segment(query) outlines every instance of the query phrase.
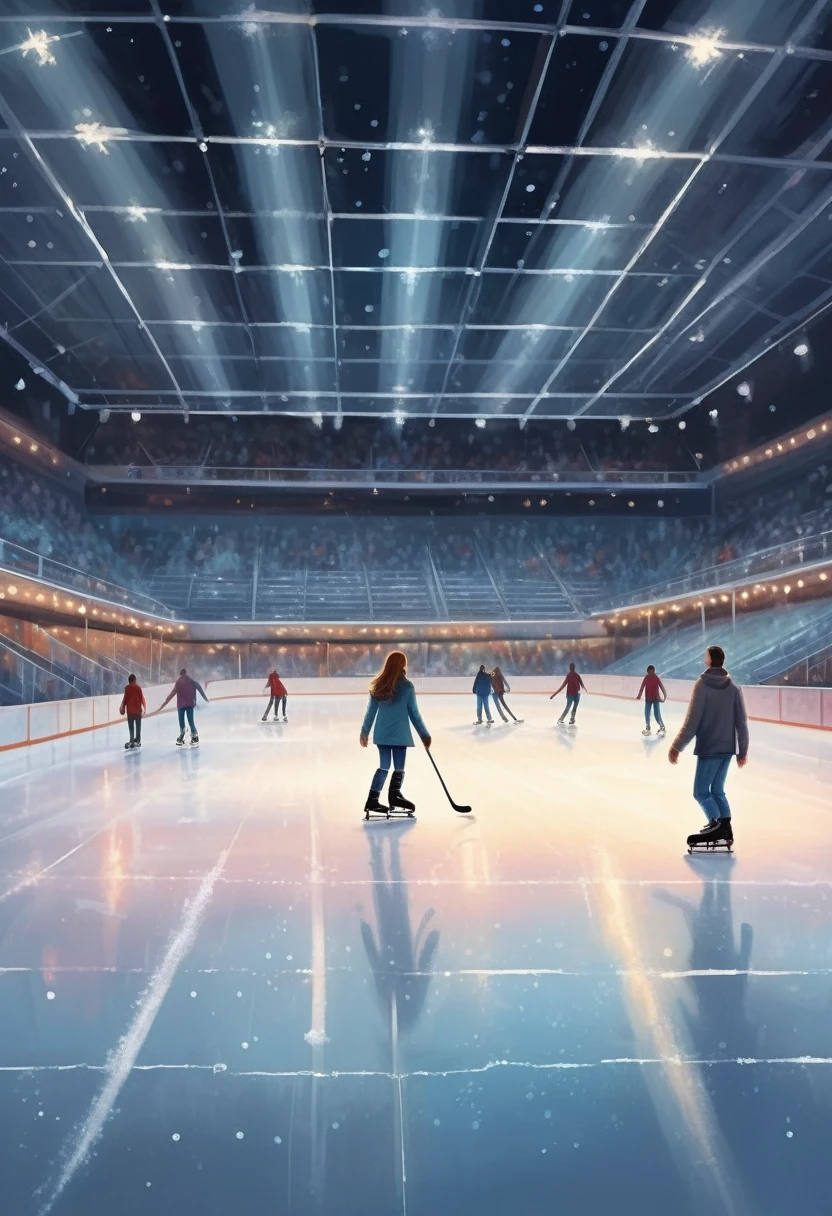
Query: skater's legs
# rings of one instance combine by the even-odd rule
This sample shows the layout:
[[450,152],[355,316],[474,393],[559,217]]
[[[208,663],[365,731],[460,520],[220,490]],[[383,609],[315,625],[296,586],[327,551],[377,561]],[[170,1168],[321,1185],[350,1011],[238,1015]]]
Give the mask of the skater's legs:
[[177,710],[180,734],[184,733],[185,727],[185,710],[182,708],[178,708]]
[[502,706],[514,721],[518,721],[516,717],[508,706],[505,700],[504,694],[499,694],[499,701]]
[[724,783],[732,756],[717,755],[719,756],[701,756],[697,758],[697,765],[694,780],[693,796],[700,805],[710,821],[730,817],[730,809],[724,794]]
[[[286,715],[287,698],[285,694],[281,700],[280,704],[282,713],[285,719]],[[277,706],[275,711],[277,714]]]
[[661,713],[660,702],[657,700],[652,703],[654,716],[657,723],[660,729],[664,730],[664,725]]
[[376,794],[380,794],[383,789],[390,769],[393,749],[389,746],[385,745],[377,745],[379,754],[379,765],[373,778],[371,786],[371,791]]
[[487,721],[493,721],[489,703],[489,697],[486,695],[477,694],[477,717],[478,721],[482,719],[484,711]]
[[492,693],[494,705],[502,721],[506,722],[508,720],[506,716],[503,712],[503,709],[501,705],[501,698],[498,693]]
[[712,780],[711,789],[711,795],[718,808],[720,819],[731,819],[731,809],[724,791],[724,786],[733,756],[722,756],[720,766]]
[[267,718],[272,709],[276,702],[276,698],[273,693],[270,697],[266,710],[264,714],[264,719]]
[[189,706],[185,708],[185,714],[187,718],[189,728],[192,735],[198,734],[197,732],[194,720],[194,708]]
[[651,730],[651,711],[653,703],[649,700],[645,700],[644,710],[645,714],[645,725],[647,730]]
[[127,715],[127,720],[129,732],[129,740],[130,744],[133,744],[135,740],[135,735],[136,715]]
[[579,693],[572,696],[567,696],[567,710],[571,709],[571,716],[570,721],[574,722],[578,706],[580,702],[580,695]]

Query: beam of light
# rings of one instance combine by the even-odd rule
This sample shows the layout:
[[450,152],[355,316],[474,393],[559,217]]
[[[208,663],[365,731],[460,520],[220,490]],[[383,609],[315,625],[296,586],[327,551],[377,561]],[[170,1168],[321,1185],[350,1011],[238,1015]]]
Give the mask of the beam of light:
[[32,51],[36,57],[40,66],[44,66],[48,64],[55,64],[56,60],[50,48],[51,44],[61,41],[60,36],[50,36],[43,29],[34,33],[27,28],[27,39],[19,46],[24,58]]
[[[264,296],[259,306],[287,323],[287,352],[294,359],[291,387],[316,394],[332,387],[333,367],[314,363],[315,355],[338,356],[325,332],[332,333],[332,286],[329,273],[326,208],[323,195],[320,153],[310,156],[306,150],[283,147],[277,142],[308,131],[297,129],[319,110],[313,84],[314,74],[308,30],[279,29],[256,20],[256,8],[241,13],[243,39],[233,38],[220,26],[206,26],[207,44],[223,89],[225,105],[236,132],[254,133],[257,142],[251,146],[235,146],[236,167],[249,209],[259,214],[252,221],[259,264],[285,266],[289,274],[256,276],[257,286],[250,289]],[[265,333],[261,340],[265,354],[273,345]],[[252,85],[256,86],[256,109],[252,117]],[[280,211],[279,220],[269,215]]]
[[104,126],[98,121],[75,124],[76,138],[86,146],[95,146],[102,154],[109,155],[107,143],[114,138],[127,134],[126,128],[117,128]]
[[696,34],[688,41],[686,55],[687,59],[696,66],[704,66],[716,60],[721,55],[720,42],[726,32],[723,28],[703,30]]
[[[437,134],[455,138],[471,108],[475,83],[476,53],[470,40],[433,30],[428,44],[397,37],[390,45],[389,94],[390,140],[410,143],[415,150],[385,154],[385,210],[393,214],[409,213],[415,218],[403,223],[391,222],[386,225],[386,248],[378,251],[379,259],[395,273],[382,275],[380,320],[397,328],[383,330],[377,388],[389,392],[394,385],[405,385],[410,390],[434,387],[422,362],[436,352],[436,338],[421,329],[425,322],[438,316],[445,287],[441,273],[424,273],[446,265],[450,225],[433,222],[426,217],[455,213],[464,158],[438,153]],[[454,5],[458,16],[464,17],[474,10],[471,0]],[[368,150],[366,157],[379,155]]]

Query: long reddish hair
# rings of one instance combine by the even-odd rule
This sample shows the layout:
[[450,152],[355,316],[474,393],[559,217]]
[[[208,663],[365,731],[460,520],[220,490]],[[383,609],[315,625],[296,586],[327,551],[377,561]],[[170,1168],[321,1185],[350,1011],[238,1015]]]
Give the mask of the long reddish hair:
[[370,695],[381,702],[391,700],[399,680],[405,675],[407,664],[407,657],[402,651],[393,651],[388,654],[381,671],[372,681],[370,685]]

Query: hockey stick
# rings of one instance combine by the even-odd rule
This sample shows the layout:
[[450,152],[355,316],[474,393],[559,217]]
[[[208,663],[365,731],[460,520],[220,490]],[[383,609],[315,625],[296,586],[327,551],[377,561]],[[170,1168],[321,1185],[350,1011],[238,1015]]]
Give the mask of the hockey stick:
[[435,770],[444,791],[452,807],[456,812],[466,814],[471,812],[471,806],[465,805],[459,805],[454,802],[443,779],[441,774],[429,749],[425,748],[427,754]]

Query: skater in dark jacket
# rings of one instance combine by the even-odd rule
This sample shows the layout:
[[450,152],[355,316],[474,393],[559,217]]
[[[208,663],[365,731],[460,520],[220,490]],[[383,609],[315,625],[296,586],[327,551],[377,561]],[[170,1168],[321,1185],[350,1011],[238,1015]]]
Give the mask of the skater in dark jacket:
[[566,704],[563,712],[557,724],[563,726],[571,709],[571,716],[569,724],[574,727],[577,708],[580,702],[581,690],[588,692],[579,673],[577,673],[574,663],[570,663],[568,673],[559,687],[549,698],[554,699],[565,687],[566,691]]
[[263,723],[267,721],[270,710],[274,707],[274,722],[278,721],[281,708],[284,722],[288,721],[286,710],[287,691],[281,680],[277,671],[273,670],[267,678],[266,687],[270,692],[270,700],[262,719]]
[[521,722],[522,720],[517,719],[506,703],[504,694],[510,691],[510,687],[499,666],[496,666],[491,673],[492,693],[495,706],[501,718],[504,722],[508,720],[502,710],[505,709],[515,723]]
[[199,744],[199,738],[194,721],[194,709],[197,703],[197,692],[207,704],[208,699],[200,684],[187,675],[187,670],[183,668],[173,688],[160,707],[160,712],[176,695],[180,733],[176,741],[177,746],[183,746],[184,742],[186,716],[190,731],[192,744]]
[[472,690],[477,699],[477,719],[475,724],[482,724],[483,710],[485,713],[488,727],[493,723],[489,702],[492,692],[492,678],[483,663],[480,668],[475,678]]
[[373,737],[379,752],[379,766],[374,776],[364,809],[366,818],[371,813],[385,813],[387,809],[378,802],[393,760],[393,770],[388,793],[389,809],[414,811],[415,805],[401,796],[407,748],[414,746],[410,723],[414,725],[426,748],[430,748],[431,737],[418,709],[414,686],[406,677],[407,659],[403,652],[393,651],[387,657],[382,670],[371,683],[369,701],[360,732],[361,747],[368,747],[370,729],[375,721]]
[[731,810],[724,792],[724,786],[731,761],[736,754],[740,769],[747,763],[749,736],[746,711],[741,689],[733,683],[724,667],[725,654],[722,648],[711,645],[705,653],[706,669],[696,682],[684,722],[669,751],[670,763],[676,765],[682,751],[694,737],[697,760],[693,794],[708,817],[708,824],[701,832],[688,837],[688,846],[733,842]]
[[646,736],[651,735],[651,710],[655,718],[658,728],[658,733],[663,736],[666,732],[660,709],[661,701],[667,699],[666,689],[658,676],[654,665],[649,665],[643,680],[636,699],[640,700],[643,694],[645,698],[645,717],[646,727],[641,733]]
[[122,702],[119,711],[122,716],[126,714],[129,733],[129,741],[124,745],[126,749],[141,748],[142,713],[147,711],[147,706],[143,691],[138,684],[135,674],[130,674],[125,688]]

